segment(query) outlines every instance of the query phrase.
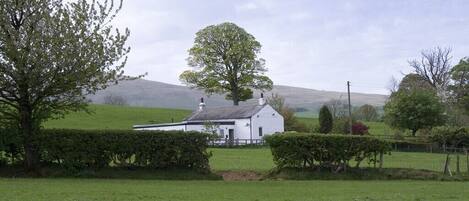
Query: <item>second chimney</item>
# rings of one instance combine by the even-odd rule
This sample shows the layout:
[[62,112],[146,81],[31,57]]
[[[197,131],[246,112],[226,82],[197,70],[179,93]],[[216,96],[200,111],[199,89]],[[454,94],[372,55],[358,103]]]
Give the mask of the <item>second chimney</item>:
[[206,105],[205,105],[203,96],[200,100],[199,107],[199,111],[203,111],[204,110]]
[[260,96],[259,101],[259,105],[265,105],[266,103],[264,99],[263,93],[261,93]]

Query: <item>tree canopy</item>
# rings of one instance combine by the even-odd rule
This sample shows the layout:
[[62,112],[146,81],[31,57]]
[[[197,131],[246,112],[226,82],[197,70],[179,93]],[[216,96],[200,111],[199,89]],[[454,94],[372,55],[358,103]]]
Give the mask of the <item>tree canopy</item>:
[[409,92],[405,91],[397,92],[386,104],[384,108],[385,112],[385,121],[394,128],[407,129],[411,129],[413,136],[419,129],[426,128],[430,128],[436,126],[443,125],[445,121],[444,112],[444,105],[440,101],[436,93],[422,90],[416,90]]
[[37,148],[32,142],[42,123],[48,119],[60,117],[67,112],[85,109],[87,103],[86,96],[106,87],[113,83],[125,78],[123,69],[126,62],[126,56],[130,50],[125,44],[129,35],[128,28],[123,32],[113,28],[110,23],[123,4],[112,1],[87,1],[65,2],[58,0],[39,0],[35,1],[21,0],[1,0],[0,5],[0,104],[0,118],[2,122],[19,129],[23,138],[25,154],[25,166],[30,169],[37,167],[39,159]]
[[454,103],[459,107],[463,108],[466,112],[468,115],[469,113],[469,58],[463,58],[456,66],[455,65],[451,71],[451,77],[453,81],[452,85],[450,86],[450,90],[451,90]]
[[375,107],[371,105],[367,104],[360,106],[354,113],[354,118],[365,121],[374,121],[378,119],[378,114]]
[[264,74],[267,70],[264,59],[258,57],[262,45],[251,35],[242,28],[233,23],[226,22],[221,24],[208,26],[197,32],[193,46],[189,51],[188,64],[194,69],[185,71],[180,76],[180,80],[187,85],[194,88],[203,89],[206,93],[211,94],[215,93],[222,94],[227,93],[226,99],[232,100],[234,105],[238,105],[240,101],[244,101],[251,98],[253,93],[252,89],[267,90],[272,89],[273,82]]

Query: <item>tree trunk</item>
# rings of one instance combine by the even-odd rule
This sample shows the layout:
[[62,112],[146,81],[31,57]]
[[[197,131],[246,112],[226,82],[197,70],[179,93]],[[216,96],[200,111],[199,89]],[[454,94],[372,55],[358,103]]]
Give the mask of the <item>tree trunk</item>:
[[20,132],[22,133],[24,141],[24,148],[25,154],[24,163],[26,170],[30,171],[34,171],[38,170],[39,166],[39,154],[38,149],[34,142],[34,140],[37,130],[34,125],[32,117],[32,109],[28,106],[22,106],[20,113]]
[[415,137],[416,135],[417,130],[412,130],[412,136]]
[[233,103],[234,106],[238,106],[239,104],[239,93],[238,89],[233,89],[231,93],[232,97]]

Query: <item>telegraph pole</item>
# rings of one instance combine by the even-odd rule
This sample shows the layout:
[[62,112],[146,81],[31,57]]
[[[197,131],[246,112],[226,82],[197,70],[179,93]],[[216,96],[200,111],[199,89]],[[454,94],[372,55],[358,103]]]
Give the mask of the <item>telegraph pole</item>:
[[350,90],[350,81],[347,81],[348,98],[348,108],[349,112],[348,110],[349,114],[349,130],[351,136],[353,131],[352,128],[352,118],[351,105]]

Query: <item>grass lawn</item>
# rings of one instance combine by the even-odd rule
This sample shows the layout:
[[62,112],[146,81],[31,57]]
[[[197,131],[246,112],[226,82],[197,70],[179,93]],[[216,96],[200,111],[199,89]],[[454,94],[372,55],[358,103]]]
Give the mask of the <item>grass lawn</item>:
[[90,105],[89,108],[92,113],[90,114],[83,112],[71,113],[66,115],[64,119],[52,120],[45,123],[45,128],[60,128],[83,129],[132,129],[132,126],[136,124],[163,123],[171,122],[172,118],[173,118],[175,122],[180,121],[192,112],[188,110],[173,109],[155,108],[131,107],[104,105]]
[[457,182],[397,181],[273,181],[239,182],[207,181],[179,181],[135,180],[107,180],[85,179],[0,179],[0,200],[17,201],[94,201],[125,201],[129,200],[140,201],[160,200],[171,201],[180,201],[185,200],[200,201],[249,200],[265,201],[312,200],[332,200],[336,201],[349,200],[381,200],[406,200],[410,201],[423,200],[466,200],[469,196],[469,183]]
[[[213,170],[217,171],[232,170],[248,170],[264,172],[271,170],[274,166],[270,149],[266,148],[248,149],[232,149],[214,148],[209,150],[214,154],[210,160],[210,164]],[[394,152],[390,155],[385,155],[384,160],[384,167],[391,168],[406,168],[423,169],[437,171],[443,171],[443,167],[446,155],[442,154],[423,153],[405,152]],[[467,171],[466,164],[466,160],[462,155],[461,157],[460,165],[462,173]],[[451,166],[452,171],[456,171],[456,157],[453,155],[451,162]],[[362,163],[361,167],[367,167],[367,163]]]

